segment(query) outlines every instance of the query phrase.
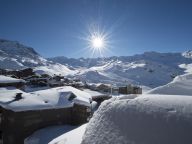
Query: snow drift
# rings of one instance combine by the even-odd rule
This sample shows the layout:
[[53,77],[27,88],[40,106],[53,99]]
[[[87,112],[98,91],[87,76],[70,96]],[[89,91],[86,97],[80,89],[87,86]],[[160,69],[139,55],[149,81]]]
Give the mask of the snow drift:
[[129,95],[131,96],[116,97],[104,102],[98,110],[90,121],[88,125],[85,133],[83,139],[82,144],[118,144],[182,144],[192,144],[192,139],[191,135],[192,131],[192,97],[188,96],[159,95],[144,95],[137,97],[134,95]]

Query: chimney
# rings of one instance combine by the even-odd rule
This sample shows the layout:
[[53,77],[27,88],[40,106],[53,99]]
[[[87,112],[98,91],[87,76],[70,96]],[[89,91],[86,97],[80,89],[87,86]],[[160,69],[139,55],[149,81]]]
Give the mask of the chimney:
[[17,101],[21,99],[22,99],[22,93],[16,93],[15,100]]

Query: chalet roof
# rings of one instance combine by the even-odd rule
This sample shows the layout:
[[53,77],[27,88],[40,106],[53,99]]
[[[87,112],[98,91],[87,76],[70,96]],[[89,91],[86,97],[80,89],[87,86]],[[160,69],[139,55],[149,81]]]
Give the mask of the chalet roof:
[[[6,109],[10,109],[14,111],[24,111],[31,110],[48,109],[57,108],[72,107],[74,103],[77,103],[83,105],[90,106],[89,99],[91,98],[90,94],[87,93],[77,89],[70,86],[65,86],[63,87],[53,88],[45,90],[42,90],[30,93],[26,93],[20,90],[12,88],[0,88],[0,105]],[[22,93],[22,99],[18,100],[14,100],[17,93]],[[71,100],[70,97],[72,94],[76,97],[75,98]]]
[[0,75],[0,83],[4,84],[8,83],[12,83],[25,82],[24,80],[20,79],[18,79],[6,76],[2,75]]

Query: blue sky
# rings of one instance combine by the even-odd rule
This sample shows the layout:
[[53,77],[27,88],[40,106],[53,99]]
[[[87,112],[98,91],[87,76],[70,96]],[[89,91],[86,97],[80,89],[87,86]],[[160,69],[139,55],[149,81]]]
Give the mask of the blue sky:
[[173,52],[179,52],[192,49],[192,4],[191,0],[0,0],[0,38],[12,40],[16,40],[24,44],[32,47],[44,57],[64,56],[71,57],[91,57],[91,53],[86,49],[88,41],[81,39],[88,36],[88,30],[92,24],[98,25],[101,29],[110,34],[110,38],[107,40],[111,43],[109,50],[102,54],[105,56],[119,55],[130,55],[142,53],[146,51]]

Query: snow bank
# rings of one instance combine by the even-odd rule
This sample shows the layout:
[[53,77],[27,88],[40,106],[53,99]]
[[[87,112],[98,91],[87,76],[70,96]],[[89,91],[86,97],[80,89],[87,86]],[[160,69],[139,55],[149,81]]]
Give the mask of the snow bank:
[[191,95],[192,97],[192,74],[186,74],[178,76],[174,79],[174,80],[166,85],[155,88],[148,92],[150,94],[162,94],[179,95]]
[[20,79],[18,79],[10,77],[4,76],[5,75],[0,75],[0,83],[5,83],[3,84],[8,83],[12,83],[25,82],[24,80]]
[[[16,111],[32,110],[37,109],[59,108],[70,107],[72,107],[74,103],[90,106],[89,98],[90,100],[91,96],[87,93],[77,89],[70,86],[63,86],[65,87],[61,87],[43,90],[38,91],[30,93],[26,93],[22,91],[16,89],[2,88],[0,90],[0,105],[8,109],[10,109]],[[16,93],[19,93],[17,92],[22,93],[22,99],[18,100],[15,100]],[[72,94],[76,96],[75,97],[73,100],[69,100],[69,98]]]
[[104,101],[87,126],[85,134],[84,133],[82,144],[133,144],[190,144],[192,143],[192,139],[191,135],[192,131],[192,97],[188,96],[159,95],[144,95],[137,97],[134,94],[129,96],[119,97],[115,97],[107,101]]

